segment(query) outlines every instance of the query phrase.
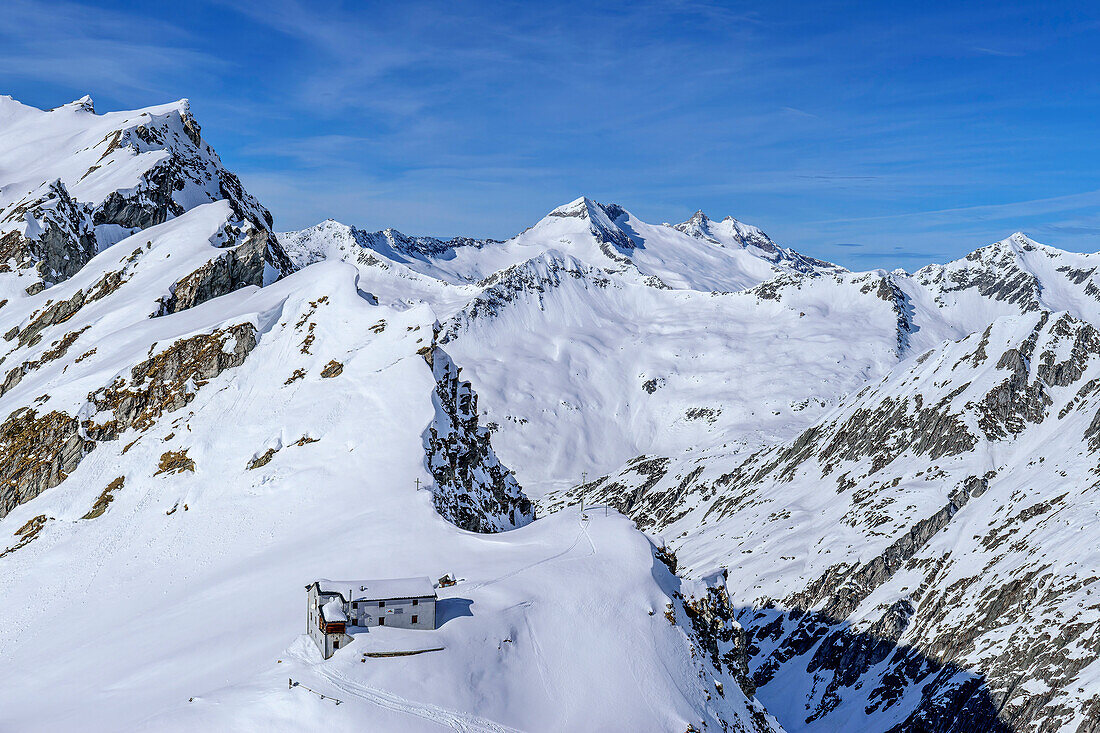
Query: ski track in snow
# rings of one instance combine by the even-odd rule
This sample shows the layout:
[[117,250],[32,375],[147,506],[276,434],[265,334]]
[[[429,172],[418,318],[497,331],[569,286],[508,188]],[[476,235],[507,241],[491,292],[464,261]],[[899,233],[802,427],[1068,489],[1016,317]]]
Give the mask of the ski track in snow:
[[343,692],[370,703],[387,709],[412,715],[462,733],[523,733],[518,730],[472,714],[446,709],[436,705],[414,701],[375,687],[356,682],[332,670],[318,668],[319,673],[332,685]]
[[578,544],[583,533],[589,544],[591,550],[584,558],[595,554],[595,547],[584,525],[585,520],[580,520],[578,531],[570,545],[560,552],[525,566],[523,566],[491,580],[467,586],[467,590],[475,590],[495,584],[513,577],[518,574],[560,558],[570,553]]

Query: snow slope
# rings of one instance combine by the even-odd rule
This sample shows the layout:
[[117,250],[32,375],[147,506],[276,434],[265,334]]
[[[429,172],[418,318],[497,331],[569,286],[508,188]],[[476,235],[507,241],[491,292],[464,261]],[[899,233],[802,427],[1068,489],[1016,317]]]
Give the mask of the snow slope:
[[[702,231],[643,223],[621,208],[582,198],[556,209],[528,230],[508,241],[432,240],[430,244],[388,230],[374,235],[329,220],[307,230],[278,235],[291,258],[299,265],[329,257],[356,264],[363,289],[397,308],[427,301],[440,317],[441,338],[480,394],[486,421],[498,427],[497,449],[534,496],[576,481],[582,472],[607,471],[641,452],[676,452],[701,444],[733,441],[752,445],[789,436],[847,392],[896,363],[897,337],[894,303],[859,295],[877,276],[854,277],[839,268],[775,246],[759,230],[729,219]],[[782,273],[800,283],[794,295],[783,302],[746,290]],[[868,338],[854,345],[847,337],[850,320],[865,323]],[[842,283],[839,299],[823,278]]]
[[[180,210],[94,253],[64,280],[38,280],[36,266],[15,263],[3,282],[0,329],[5,338],[0,411],[0,730],[265,729],[557,730],[573,728],[770,731],[778,728],[751,696],[741,636],[720,583],[683,582],[662,563],[649,539],[618,513],[563,513],[535,521],[523,490],[497,456],[461,367],[437,337],[438,316],[430,303],[386,305],[363,289],[359,270],[338,260],[280,269],[281,248],[264,226],[243,216],[234,201],[224,197]],[[437,632],[373,629],[324,662],[304,635],[306,584],[317,577],[441,575],[450,571],[463,580],[445,592]],[[399,651],[443,646],[422,656],[360,659],[360,650]],[[58,252],[77,251],[80,237],[58,236]],[[339,708],[304,688],[341,698]]]

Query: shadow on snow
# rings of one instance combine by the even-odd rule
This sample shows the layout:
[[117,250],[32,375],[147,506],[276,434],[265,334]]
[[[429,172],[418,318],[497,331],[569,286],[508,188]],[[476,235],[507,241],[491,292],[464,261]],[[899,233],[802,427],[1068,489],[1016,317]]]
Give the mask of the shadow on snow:
[[474,616],[471,607],[474,601],[464,598],[445,598],[437,600],[436,607],[436,627],[439,628],[448,622],[456,618],[470,616]]
[[908,645],[897,643],[914,612],[909,601],[897,601],[868,630],[855,631],[848,621],[798,609],[745,608],[734,611],[746,632],[751,677],[757,688],[757,697],[788,731],[811,730],[888,731],[892,733],[1008,733],[1014,729],[1002,716],[1002,707],[990,693],[981,674],[958,666],[930,659]]

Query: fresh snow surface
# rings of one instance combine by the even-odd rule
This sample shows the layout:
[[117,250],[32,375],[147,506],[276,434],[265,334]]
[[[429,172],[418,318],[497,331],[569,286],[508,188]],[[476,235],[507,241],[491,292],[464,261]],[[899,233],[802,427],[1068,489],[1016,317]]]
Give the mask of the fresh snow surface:
[[[364,558],[393,557],[394,564],[453,570],[462,580],[455,586],[441,590],[437,610],[436,632],[377,627],[354,634],[355,640],[326,661],[308,638],[299,636],[288,648],[260,642],[281,626],[304,624],[304,600],[295,592],[255,622],[249,642],[238,641],[239,629],[226,630],[232,647],[254,646],[254,653],[234,663],[241,676],[235,684],[218,687],[214,673],[192,703],[184,683],[176,700],[143,724],[149,730],[189,730],[212,727],[223,730],[303,730],[320,721],[331,730],[361,730],[365,719],[378,730],[681,730],[700,715],[693,700],[704,691],[681,632],[664,618],[670,575],[659,575],[651,564],[648,543],[622,516],[591,512],[585,521],[575,511],[556,514],[504,535],[485,536],[429,529],[438,544],[399,556],[389,549],[408,533],[372,533],[356,547]],[[363,653],[440,649],[398,658],[362,658]],[[341,702],[339,706],[299,687],[290,689],[288,679]],[[735,699],[713,701],[732,710],[746,702]],[[353,519],[346,531],[362,537]],[[293,565],[304,571],[309,567],[308,557]],[[409,528],[408,516],[394,522]]]
[[341,600],[337,598],[333,598],[321,608],[322,618],[327,622],[338,622],[347,620],[346,616],[344,613]]
[[340,581],[321,579],[317,581],[321,593],[339,593],[345,601],[364,600],[396,599],[430,597],[435,595],[435,589],[430,579],[426,577],[404,578],[369,580],[346,580]]

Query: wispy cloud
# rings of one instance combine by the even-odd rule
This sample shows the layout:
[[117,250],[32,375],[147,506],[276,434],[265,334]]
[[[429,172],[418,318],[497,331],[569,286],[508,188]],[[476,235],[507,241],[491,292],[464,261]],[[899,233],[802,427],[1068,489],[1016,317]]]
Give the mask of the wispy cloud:
[[190,32],[150,16],[102,9],[70,2],[43,2],[39,0],[8,0],[0,16],[0,78],[33,80],[55,84],[66,84],[92,92],[113,90],[151,94],[162,92],[169,79],[187,77],[195,82],[223,67],[224,63],[217,55],[195,47],[199,39]]
[[971,220],[1001,220],[1014,217],[1021,218],[1044,214],[1074,210],[1086,207],[1100,206],[1100,189],[1055,197],[1048,197],[1008,203],[979,205],[907,212],[878,216],[820,220],[812,223],[817,224],[848,224],[864,222],[889,221],[899,221],[909,219],[937,219],[948,218],[953,220],[961,215]]
[[975,47],[974,50],[979,53],[993,56],[1008,57],[1020,57],[1024,55],[1024,52],[1014,51],[1009,51],[980,47]]

